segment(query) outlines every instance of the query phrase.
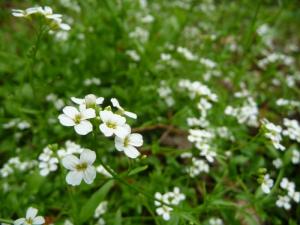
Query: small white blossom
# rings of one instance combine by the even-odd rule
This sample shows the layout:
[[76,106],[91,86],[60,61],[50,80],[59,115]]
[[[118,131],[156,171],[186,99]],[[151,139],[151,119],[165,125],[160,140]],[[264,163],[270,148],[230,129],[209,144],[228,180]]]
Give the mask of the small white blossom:
[[290,199],[288,196],[278,196],[278,200],[276,202],[277,207],[287,209],[285,210],[289,210],[291,208]]
[[99,128],[103,134],[107,137],[109,137],[115,134],[117,136],[121,138],[123,138],[126,136],[128,132],[125,126],[126,122],[126,121],[125,117],[123,117],[110,111],[104,110],[105,111],[100,111],[100,117],[103,123],[99,125]]
[[67,175],[66,180],[68,184],[75,186],[80,184],[82,180],[83,179],[87,184],[91,184],[95,178],[96,176],[96,170],[94,166],[92,165],[94,162],[96,158],[96,156],[95,152],[87,149],[81,153],[79,160],[76,156],[72,155],[68,155],[63,158],[62,163],[65,168],[71,170]]
[[275,182],[271,179],[269,174],[265,174],[263,178],[263,180],[261,186],[263,192],[267,194],[269,194],[274,183]]
[[14,225],[40,225],[45,223],[45,219],[41,216],[37,216],[38,210],[32,207],[31,207],[27,209],[26,216],[25,218],[21,218],[14,221]]
[[60,123],[65,126],[73,126],[76,132],[80,135],[85,135],[89,133],[93,130],[93,128],[92,124],[88,119],[94,118],[96,117],[95,110],[91,108],[86,109],[82,104],[79,109],[79,112],[77,108],[71,106],[67,106],[63,108],[63,110],[64,114],[59,115],[58,120],[59,118]]
[[131,129],[128,125],[124,127],[127,129],[127,135],[126,135],[123,137],[122,138],[117,136],[115,138],[115,146],[118,151],[124,151],[125,154],[130,158],[137,158],[140,154],[140,152],[135,148],[138,147],[139,147],[143,145],[143,138],[141,134],[135,133],[131,133]]
[[137,115],[135,113],[127,111],[122,107],[120,106],[119,102],[116,98],[112,98],[111,101],[111,102],[113,106],[113,107],[117,108],[120,112],[128,117],[132,118],[133,119],[137,119]]
[[279,169],[282,165],[282,160],[279,158],[278,158],[274,160],[273,161],[272,163],[276,169]]

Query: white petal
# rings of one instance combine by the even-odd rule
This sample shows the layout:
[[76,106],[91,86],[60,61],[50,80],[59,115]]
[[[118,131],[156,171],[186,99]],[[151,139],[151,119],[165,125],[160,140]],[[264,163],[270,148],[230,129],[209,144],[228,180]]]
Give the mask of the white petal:
[[64,115],[65,113],[68,117],[72,118],[76,117],[74,116],[80,113],[79,112],[75,107],[71,106],[67,106],[63,108]]
[[124,114],[129,117],[133,119],[137,119],[137,114],[133,113],[134,112],[124,111]]
[[32,218],[36,217],[38,210],[32,207],[29,207],[27,210],[26,215],[26,219]]
[[131,146],[128,146],[124,148],[124,151],[126,155],[130,158],[137,158],[140,154],[140,153],[135,147]]
[[118,151],[123,151],[124,149],[124,139],[121,138],[117,136],[115,136],[115,146]]
[[123,138],[128,135],[128,131],[126,127],[124,126],[121,126],[117,127],[117,130],[116,128],[114,132],[118,137]]
[[81,153],[80,157],[80,161],[82,162],[86,162],[90,165],[93,164],[96,158],[96,156],[95,152],[88,149],[86,149]]
[[66,156],[62,159],[62,163],[65,168],[71,170],[75,170],[77,164],[79,164],[79,160],[76,156],[72,155],[68,155]]
[[94,109],[90,108],[86,109],[85,111],[81,112],[83,117],[81,118],[84,119],[89,119],[94,118],[96,117],[96,113]]
[[74,186],[75,186],[80,184],[83,178],[83,173],[81,172],[76,171],[72,171],[68,173],[66,177],[66,182],[71,185]]
[[74,126],[74,128],[77,134],[81,135],[85,135],[89,133],[93,130],[93,126],[92,126],[91,122],[87,121],[81,121],[80,123]]
[[64,23],[60,23],[59,26],[62,30],[69,31],[71,28],[69,25]]
[[85,169],[83,177],[84,181],[88,184],[91,184],[92,183],[96,176],[96,171],[95,167],[91,166],[88,166],[86,170]]
[[96,99],[96,104],[98,104],[99,105],[103,103],[104,99],[103,97],[100,97]]
[[163,219],[167,221],[170,219],[170,214],[165,212],[163,215]]
[[103,134],[107,137],[109,137],[113,135],[114,131],[112,128],[107,127],[107,125],[103,123],[104,124],[100,124],[99,128]]
[[134,146],[139,147],[143,145],[143,138],[141,134],[136,133],[132,133],[131,135],[130,133],[129,140],[129,144]]
[[33,225],[37,225],[44,224],[45,223],[45,219],[41,216],[37,216],[39,217],[35,217],[33,220]]
[[14,225],[20,225],[24,224],[25,220],[25,218],[22,218],[18,219],[14,221]]
[[103,122],[106,122],[113,117],[113,113],[111,111],[103,110],[105,111],[100,111],[100,117]]
[[125,125],[126,121],[126,118],[122,116],[115,114],[113,115],[113,119],[117,124],[122,126]]
[[71,100],[75,103],[79,105],[83,104],[85,101],[86,100],[74,97],[71,97]]
[[40,170],[40,175],[43,176],[47,176],[49,173],[50,172],[48,168],[47,168]]
[[119,109],[123,109],[120,105],[117,99],[116,98],[112,98],[111,101],[112,105],[117,108]]
[[73,121],[74,120],[64,114],[60,114],[58,118],[60,123],[64,126],[74,126],[75,124],[75,122]]

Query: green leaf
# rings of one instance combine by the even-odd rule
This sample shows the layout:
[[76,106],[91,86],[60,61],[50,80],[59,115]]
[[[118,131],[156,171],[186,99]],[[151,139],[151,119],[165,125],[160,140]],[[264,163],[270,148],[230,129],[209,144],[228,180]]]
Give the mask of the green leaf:
[[103,201],[107,194],[114,184],[114,180],[110,180],[102,186],[99,190],[92,195],[92,196],[86,203],[82,208],[80,212],[80,220],[81,224],[85,224],[86,221],[90,219],[93,215],[95,210],[101,201]]
[[122,223],[122,216],[121,209],[119,208],[116,213],[114,224],[115,225],[121,225]]
[[141,172],[147,169],[148,167],[148,165],[146,165],[144,166],[138,167],[131,170],[128,174],[128,176],[132,176],[133,175]]

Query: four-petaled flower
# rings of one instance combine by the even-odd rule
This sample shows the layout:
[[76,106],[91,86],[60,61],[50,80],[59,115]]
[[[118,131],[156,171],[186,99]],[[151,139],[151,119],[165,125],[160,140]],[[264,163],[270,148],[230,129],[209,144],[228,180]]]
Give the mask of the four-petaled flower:
[[100,111],[100,117],[103,123],[99,125],[99,128],[103,134],[107,137],[109,137],[113,135],[114,134],[119,137],[123,138],[124,137],[128,134],[128,132],[125,126],[126,122],[126,121],[125,117],[123,117],[110,111],[104,110],[105,111]]
[[130,158],[137,158],[140,154],[140,152],[135,148],[138,147],[139,147],[143,145],[143,138],[141,134],[135,133],[131,133],[131,129],[128,125],[124,127],[127,129],[127,135],[121,138],[121,137],[116,136],[115,139],[115,146],[118,151],[124,151],[125,154]]
[[67,106],[63,108],[63,110],[64,114],[59,115],[58,120],[59,118],[60,123],[65,126],[74,126],[75,131],[80,135],[85,135],[89,133],[93,130],[93,128],[92,123],[87,119],[95,118],[96,116],[95,110],[91,108],[85,108],[82,104],[79,108],[79,112],[75,107],[69,106]]
[[66,181],[67,183],[73,186],[79,185],[83,179],[87,184],[91,184],[95,178],[96,176],[96,170],[94,166],[92,165],[94,162],[96,158],[96,156],[95,152],[87,149],[85,149],[81,154],[79,160],[76,156],[72,155],[68,155],[63,158],[62,163],[64,167],[70,170],[72,170],[67,174]]
[[38,210],[32,207],[30,207],[27,209],[26,216],[25,218],[16,219],[18,220],[14,221],[14,225],[37,225],[44,224],[45,222],[44,218],[41,216],[37,216],[37,214]]

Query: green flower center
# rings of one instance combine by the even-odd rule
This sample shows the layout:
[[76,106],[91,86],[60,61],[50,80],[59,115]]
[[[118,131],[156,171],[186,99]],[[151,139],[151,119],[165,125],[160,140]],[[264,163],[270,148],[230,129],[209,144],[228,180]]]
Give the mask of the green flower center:
[[88,165],[86,164],[88,163],[80,163],[82,164],[77,164],[76,167],[77,172],[78,171],[82,171],[86,170]]
[[81,114],[76,114],[74,120],[75,123],[78,124],[80,123],[81,119]]
[[107,123],[107,127],[114,129],[117,127],[116,123],[110,121],[108,122]]

